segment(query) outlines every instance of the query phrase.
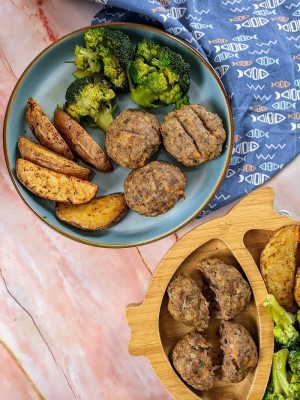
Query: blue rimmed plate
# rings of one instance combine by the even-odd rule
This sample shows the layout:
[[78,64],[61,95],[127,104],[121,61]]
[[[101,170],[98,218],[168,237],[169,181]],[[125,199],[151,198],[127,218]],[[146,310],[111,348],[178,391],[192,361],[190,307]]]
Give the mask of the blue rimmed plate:
[[[76,31],[62,38],[50,46],[34,59],[21,76],[12,94],[7,108],[4,125],[4,147],[6,162],[10,175],[18,193],[35,214],[55,230],[70,238],[86,244],[102,247],[125,247],[142,245],[162,238],[181,228],[199,214],[208,203],[216,192],[225,176],[231,155],[233,139],[233,121],[229,101],[217,74],[206,60],[190,45],[166,32],[144,25],[121,23],[109,23],[104,26],[114,29],[120,29],[129,36],[134,44],[144,38],[151,39],[169,47],[182,55],[191,66],[191,83],[189,94],[191,103],[198,103],[219,114],[223,121],[227,137],[221,156],[198,167],[186,168],[176,163],[174,159],[162,150],[153,158],[171,162],[178,165],[187,176],[185,198],[178,201],[174,208],[165,214],[155,217],[144,217],[132,211],[117,225],[105,231],[86,232],[67,225],[58,220],[55,215],[53,202],[35,196],[20,184],[16,177],[15,166],[18,157],[17,140],[20,135],[34,138],[25,120],[25,109],[28,98],[33,97],[42,107],[51,120],[57,104],[63,104],[67,87],[73,80],[74,65],[70,61],[74,60],[74,46],[82,43],[83,34],[90,26]],[[100,185],[100,189],[97,195],[104,195],[123,190],[124,179],[130,171],[117,165],[112,173],[97,172],[92,181]],[[118,97],[118,107],[116,114],[127,108],[138,108],[124,93]],[[99,129],[89,129],[91,135],[104,149],[104,135]],[[161,122],[166,113],[173,109],[167,107],[148,111],[155,113]]]

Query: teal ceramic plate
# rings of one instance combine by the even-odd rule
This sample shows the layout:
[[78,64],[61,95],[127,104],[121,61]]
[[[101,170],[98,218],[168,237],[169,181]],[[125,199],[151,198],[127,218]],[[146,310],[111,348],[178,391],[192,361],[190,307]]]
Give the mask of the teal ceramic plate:
[[[15,164],[18,156],[17,141],[20,134],[33,139],[33,136],[25,121],[25,108],[28,97],[33,97],[43,108],[51,120],[56,104],[63,104],[66,89],[73,79],[74,64],[68,62],[74,59],[74,46],[81,43],[83,34],[90,26],[74,32],[62,38],[43,51],[28,67],[19,80],[11,96],[6,113],[4,128],[4,148],[7,166],[14,184],[19,194],[36,215],[55,230],[68,237],[86,244],[102,247],[125,247],[141,245],[160,239],[179,229],[199,214],[214,195],[225,176],[232,151],[233,133],[233,122],[229,102],[224,89],[215,71],[189,44],[163,31],[142,25],[120,23],[104,25],[113,29],[120,29],[128,34],[134,44],[143,38],[152,39],[180,53],[191,64],[191,84],[189,93],[191,102],[201,104],[220,115],[227,133],[227,140],[221,156],[198,167],[187,168],[181,167],[187,179],[185,198],[178,201],[174,208],[165,214],[157,217],[143,217],[132,211],[117,225],[105,231],[86,232],[62,223],[54,215],[54,202],[37,197],[23,187],[18,181],[15,174]],[[123,190],[124,179],[130,171],[116,165],[112,173],[97,172],[92,180],[101,187],[97,195],[104,195]],[[126,94],[118,98],[119,106],[116,114],[127,108],[138,108]],[[100,130],[92,129],[88,131],[100,145],[104,147],[104,135]],[[161,150],[154,158],[176,163],[172,157]],[[163,117],[172,108],[160,108],[153,111],[161,121]]]

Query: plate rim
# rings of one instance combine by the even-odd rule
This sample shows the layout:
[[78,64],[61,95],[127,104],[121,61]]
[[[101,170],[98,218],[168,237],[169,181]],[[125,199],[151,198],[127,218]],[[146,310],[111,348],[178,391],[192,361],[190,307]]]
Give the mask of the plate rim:
[[45,218],[38,212],[34,208],[27,200],[19,188],[19,184],[15,177],[10,159],[8,148],[8,126],[14,101],[18,92],[21,87],[23,82],[33,66],[47,53],[53,48],[66,40],[87,30],[93,28],[101,27],[126,28],[147,30],[166,37],[174,41],[187,48],[206,66],[219,87],[222,91],[228,112],[229,121],[228,144],[228,154],[232,153],[234,137],[234,120],[229,98],[221,80],[212,66],[195,47],[183,39],[161,29],[143,24],[127,22],[110,22],[100,24],[90,25],[77,29],[64,35],[37,54],[24,70],[18,79],[9,98],[5,111],[3,129],[3,146],[5,162],[9,175],[18,194],[23,201],[39,219],[57,232],[70,239],[86,245],[105,248],[126,248],[140,246],[158,241],[172,234],[185,226],[195,218],[199,213],[201,209],[204,209],[216,193],[224,179],[230,162],[229,155],[223,168],[223,172],[214,186],[211,194],[200,208],[188,218],[177,226],[163,233],[142,241],[136,241],[133,243],[114,243],[96,242],[81,238],[66,232]]

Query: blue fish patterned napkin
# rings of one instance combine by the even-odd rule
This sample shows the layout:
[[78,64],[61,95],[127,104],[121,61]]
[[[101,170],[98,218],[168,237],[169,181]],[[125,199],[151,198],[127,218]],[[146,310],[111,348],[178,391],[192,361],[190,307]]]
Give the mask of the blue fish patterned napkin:
[[101,5],[101,9],[93,19],[92,24],[123,21],[142,23],[161,28],[184,39],[196,48],[213,66],[222,80],[231,102],[235,128],[235,136],[233,152],[227,174],[217,193],[200,216],[203,216],[239,198],[267,181],[299,154],[300,146],[300,0],[224,0],[220,1],[210,0],[205,1],[195,0],[140,0],[136,1],[116,0],[97,0]]

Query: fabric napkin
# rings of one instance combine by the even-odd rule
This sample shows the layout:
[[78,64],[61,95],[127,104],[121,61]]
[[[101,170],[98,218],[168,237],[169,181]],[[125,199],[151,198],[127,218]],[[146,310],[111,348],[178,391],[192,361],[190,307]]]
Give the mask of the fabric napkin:
[[135,22],[155,26],[184,39],[196,48],[214,67],[223,83],[231,102],[235,128],[234,147],[227,175],[215,196],[199,216],[203,216],[235,200],[266,182],[299,154],[300,146],[300,2],[291,0],[224,0],[220,1],[210,0],[205,1],[195,0],[140,0],[136,1],[116,0],[98,0],[102,7],[92,20],[92,24],[111,22]]

